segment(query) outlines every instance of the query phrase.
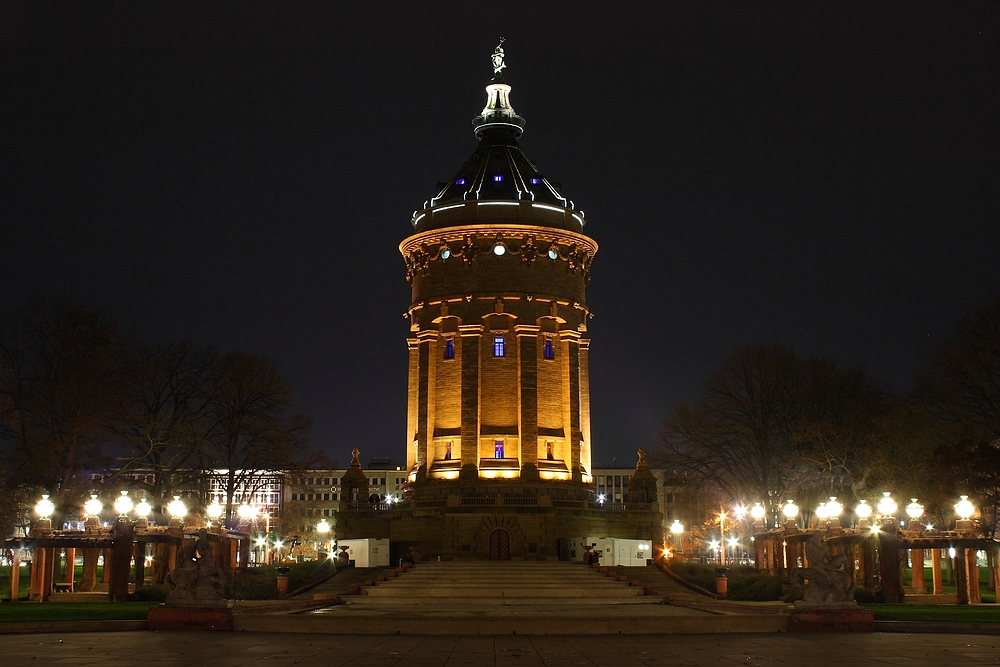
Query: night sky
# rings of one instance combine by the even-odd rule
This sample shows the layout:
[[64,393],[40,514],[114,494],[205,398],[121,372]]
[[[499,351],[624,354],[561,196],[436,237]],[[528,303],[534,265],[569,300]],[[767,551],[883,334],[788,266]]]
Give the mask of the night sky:
[[397,244],[410,233],[409,217],[477,146],[470,121],[482,108],[497,36],[504,35],[512,105],[528,122],[521,146],[589,219],[586,231],[600,244],[590,285],[594,463],[634,464],[636,447],[650,447],[671,404],[695,397],[708,376],[735,347],[765,340],[866,368],[899,391],[910,387],[934,341],[950,332],[961,314],[1000,292],[1000,75],[1000,3],[632,3],[612,9],[613,3],[238,3],[16,3],[0,4],[0,313],[25,302],[29,294],[65,291],[150,340],[182,339],[263,354],[276,360],[295,388],[295,409],[316,419],[312,443],[346,464],[355,444],[364,456],[405,457],[406,345],[409,290]]

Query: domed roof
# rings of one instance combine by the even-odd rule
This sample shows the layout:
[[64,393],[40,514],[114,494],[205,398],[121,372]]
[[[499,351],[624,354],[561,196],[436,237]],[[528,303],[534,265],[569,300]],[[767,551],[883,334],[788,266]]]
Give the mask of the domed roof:
[[[574,212],[574,204],[560,193],[557,185],[549,181],[519,147],[517,140],[523,132],[525,120],[516,114],[509,101],[510,87],[502,76],[504,53],[502,46],[497,46],[493,55],[494,77],[486,87],[487,103],[482,112],[472,120],[480,144],[470,158],[465,161],[451,180],[439,185],[437,194],[424,205],[424,210],[473,201],[529,202],[542,208],[557,209]],[[413,224],[421,230],[451,225],[444,222],[432,224],[432,216],[415,213]],[[573,216],[575,231],[582,231],[582,211]],[[425,221],[418,226],[420,219]]]

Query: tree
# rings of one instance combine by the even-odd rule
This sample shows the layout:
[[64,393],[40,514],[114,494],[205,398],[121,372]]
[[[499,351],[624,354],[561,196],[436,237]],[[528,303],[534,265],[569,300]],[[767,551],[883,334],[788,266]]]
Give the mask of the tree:
[[983,526],[989,532],[995,531],[1000,503],[1000,376],[1000,297],[996,297],[979,310],[966,314],[959,322],[954,336],[938,344],[913,395],[915,410],[926,424],[927,436],[935,445],[934,469],[941,516],[950,519],[954,516],[949,506],[959,493],[968,494],[981,510]]
[[114,437],[114,425],[125,405],[123,360],[130,341],[118,333],[116,322],[102,312],[90,311],[64,297],[36,301],[4,321],[0,330],[0,447],[8,476],[7,486],[49,491],[59,508],[76,506],[90,484],[89,471],[103,466],[107,450]]
[[148,492],[153,505],[162,508],[170,499],[176,488],[190,488],[199,482],[202,474],[197,468],[203,443],[207,410],[220,355],[212,348],[199,347],[187,340],[164,345],[140,343],[135,346],[128,365],[127,390],[130,401],[127,413],[121,424],[122,441],[126,448],[119,470],[126,474],[138,469],[152,476],[152,483],[140,483]]
[[301,415],[289,416],[291,388],[283,378],[275,363],[262,357],[236,352],[223,356],[216,365],[211,381],[212,387],[206,404],[204,438],[200,451],[201,469],[224,471],[225,519],[231,521],[235,510],[236,497],[237,490],[242,489],[251,494],[259,490],[257,482],[271,471],[293,471],[315,466],[321,462],[319,455],[309,451],[306,445],[306,436],[312,421]]
[[665,420],[657,453],[658,462],[686,477],[692,491],[714,492],[725,500],[760,501],[774,511],[779,503],[793,494],[809,503],[820,494],[840,495],[866,475],[870,450],[879,444],[879,425],[892,404],[886,391],[859,369],[842,370],[826,359],[801,359],[790,348],[762,343],[737,349],[710,378],[695,404],[677,403]]

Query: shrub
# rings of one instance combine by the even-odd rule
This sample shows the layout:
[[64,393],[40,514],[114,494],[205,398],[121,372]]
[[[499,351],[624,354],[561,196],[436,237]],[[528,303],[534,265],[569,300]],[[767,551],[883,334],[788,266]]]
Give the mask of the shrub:
[[728,598],[735,600],[758,601],[776,601],[781,599],[783,586],[787,584],[786,578],[781,576],[769,575],[755,571],[751,568],[746,566],[732,569],[728,575]]
[[165,584],[151,584],[142,586],[136,589],[135,594],[136,601],[143,602],[164,602],[169,592],[169,587]]

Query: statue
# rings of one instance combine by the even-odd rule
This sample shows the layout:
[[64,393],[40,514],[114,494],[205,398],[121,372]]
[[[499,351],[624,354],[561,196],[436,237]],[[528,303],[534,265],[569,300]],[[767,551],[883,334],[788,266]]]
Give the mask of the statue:
[[496,74],[500,74],[502,69],[506,67],[505,62],[504,64],[505,53],[502,45],[506,38],[501,37],[499,43],[491,57],[495,75]]
[[806,544],[805,549],[809,567],[792,569],[790,581],[796,585],[808,580],[804,595],[805,606],[812,605],[837,606],[854,606],[854,584],[853,567],[844,554],[835,555],[825,542],[821,533],[814,533]]
[[640,448],[637,453],[638,455],[638,461],[637,465],[640,466],[646,465],[646,455],[644,450]]
[[166,576],[166,582],[170,591],[166,600],[167,604],[176,605],[199,605],[210,606],[225,604],[223,584],[224,578],[222,570],[215,566],[212,548],[209,542],[207,530],[203,528],[199,531],[197,540],[188,542],[182,547],[178,557],[178,566]]

